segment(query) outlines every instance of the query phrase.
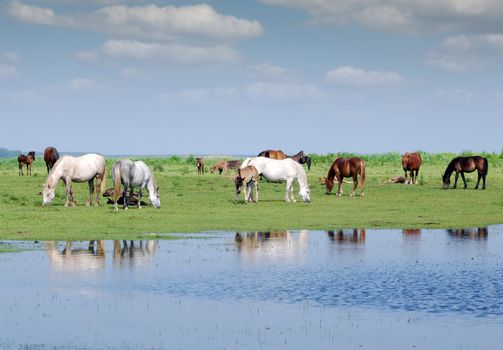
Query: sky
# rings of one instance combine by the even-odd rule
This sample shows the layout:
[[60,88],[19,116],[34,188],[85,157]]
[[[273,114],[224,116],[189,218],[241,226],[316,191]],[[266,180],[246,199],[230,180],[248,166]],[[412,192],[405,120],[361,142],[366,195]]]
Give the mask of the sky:
[[290,155],[302,150],[311,153],[346,152],[368,153],[423,150],[431,152],[502,151],[503,99],[503,2],[499,0],[316,0],[176,1],[142,0],[1,0],[0,5],[0,115],[2,135],[0,148],[41,151],[49,145],[64,151],[116,154],[255,154],[265,149],[281,149]]

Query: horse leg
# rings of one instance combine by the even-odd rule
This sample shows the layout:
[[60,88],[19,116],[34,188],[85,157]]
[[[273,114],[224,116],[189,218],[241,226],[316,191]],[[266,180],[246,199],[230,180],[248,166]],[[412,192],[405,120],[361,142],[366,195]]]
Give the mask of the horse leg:
[[23,164],[21,163],[19,163],[19,174],[20,176],[24,176],[23,171]]
[[417,184],[417,181],[419,169],[418,168],[415,172],[415,177],[413,183],[416,184]]
[[468,188],[467,187],[467,185],[464,174],[463,172],[459,173],[461,174],[461,177],[464,183],[464,189]]
[[125,183],[123,186],[123,209],[126,210],[128,209],[127,193],[128,187],[129,189],[129,184]]
[[482,175],[483,184],[482,189],[483,190],[487,189],[486,188],[486,174]]
[[255,203],[258,203],[259,194],[259,190],[258,185],[259,187],[258,181],[254,181],[255,191]]
[[459,175],[459,172],[456,172],[455,178],[455,182],[453,188],[454,190],[457,186],[457,183]]
[[99,206],[100,202],[100,200],[102,181],[104,181],[104,172],[102,175],[98,174],[96,177],[96,199],[95,206]]
[[[343,178],[338,176],[336,176],[336,178],[338,182],[338,189],[336,195],[337,196],[341,196],[343,192],[342,189]],[[334,180],[335,182],[335,179]]]
[[[142,192],[144,188],[145,187],[141,186],[139,192],[138,197],[138,201],[137,205],[138,209],[141,209],[141,202]],[[132,195],[132,192],[129,194]]]
[[245,195],[245,203],[247,203],[249,202],[252,195],[251,183],[246,183],[246,190],[244,191]]
[[87,200],[86,201],[86,206],[90,206],[92,203],[92,196],[94,192],[94,183],[93,179],[92,179],[88,181],[89,191],[89,196]]
[[353,177],[354,186],[352,191],[350,195],[352,197],[356,196],[355,195],[355,192],[358,185],[358,179],[356,173]]
[[479,170],[478,172],[478,178],[477,183],[474,189],[477,190],[479,186],[480,181],[482,176]]

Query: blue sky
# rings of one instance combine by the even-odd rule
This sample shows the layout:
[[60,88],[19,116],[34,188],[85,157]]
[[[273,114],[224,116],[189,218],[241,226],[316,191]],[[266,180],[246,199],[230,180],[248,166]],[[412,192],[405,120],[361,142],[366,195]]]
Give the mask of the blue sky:
[[501,151],[503,118],[503,2],[495,0],[425,0],[408,2],[399,0],[266,0],[228,1],[58,0],[7,0],[0,4],[0,113],[3,131],[0,146],[27,151],[52,145],[64,151],[91,151],[109,154],[254,154],[269,147],[295,153],[299,150],[319,153],[349,151],[362,153],[417,150],[434,151]]

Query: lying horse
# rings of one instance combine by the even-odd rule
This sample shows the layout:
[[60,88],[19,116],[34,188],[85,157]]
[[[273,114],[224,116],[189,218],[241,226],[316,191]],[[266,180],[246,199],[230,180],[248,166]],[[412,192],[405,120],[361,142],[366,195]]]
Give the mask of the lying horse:
[[44,151],[44,160],[46,164],[47,172],[49,173],[52,168],[59,158],[59,154],[56,148],[52,147],[47,147]]
[[286,186],[285,201],[288,202],[292,201],[296,202],[293,193],[293,181],[297,179],[300,189],[299,193],[304,201],[305,202],[310,202],[310,192],[304,168],[300,164],[289,158],[281,160],[277,160],[264,157],[257,157],[253,158],[249,158],[244,161],[241,167],[242,168],[252,164],[257,170],[259,174],[263,175],[268,181],[286,181]]
[[103,156],[96,154],[87,154],[79,157],[65,156],[58,160],[50,172],[46,181],[42,192],[43,198],[43,205],[47,205],[51,203],[55,196],[55,189],[60,178],[66,186],[66,198],[65,207],[68,207],[70,197],[72,200],[72,206],[76,207],[76,202],[72,186],[72,181],[80,183],[88,181],[89,187],[89,198],[86,204],[88,205],[92,204],[92,197],[95,189],[94,180],[96,177],[96,205],[99,205],[100,194],[105,186],[105,160]]
[[333,163],[330,168],[327,176],[325,180],[326,190],[327,195],[332,191],[334,184],[334,177],[338,182],[338,187],[337,196],[341,196],[342,192],[341,188],[342,188],[343,179],[349,177],[353,177],[354,186],[350,196],[354,196],[356,189],[358,185],[358,175],[360,175],[361,183],[361,197],[364,197],[365,177],[365,163],[362,159],[354,157],[356,158],[337,158]]
[[32,163],[35,159],[35,151],[31,151],[27,154],[29,155],[20,154],[18,157],[18,164],[19,170],[18,168],[18,173],[19,177],[24,175],[22,169],[24,164],[26,165],[27,169],[27,175],[31,175],[32,173]]
[[205,162],[204,158],[196,158],[196,165],[198,172],[198,174],[204,174],[204,170]]
[[129,194],[134,193],[133,190],[134,186],[140,186],[140,190],[138,194],[138,208],[141,208],[141,201],[142,191],[146,186],[149,193],[149,197],[150,201],[155,208],[160,208],[160,204],[159,189],[156,185],[155,177],[149,167],[142,161],[136,161],[134,162],[128,159],[124,159],[115,162],[112,171],[112,177],[114,184],[114,209],[118,211],[118,200],[120,196],[121,188],[121,183],[123,187],[123,197],[125,198],[123,207],[126,211],[129,207],[128,198],[128,188],[129,190]]
[[443,183],[444,189],[448,189],[450,185],[450,179],[453,172],[456,172],[455,181],[453,189],[457,187],[457,181],[460,174],[464,184],[464,189],[468,188],[464,175],[465,172],[469,173],[474,172],[476,169],[478,173],[478,180],[476,185],[474,189],[478,189],[479,184],[481,179],[483,180],[483,184],[482,189],[485,190],[486,186],[486,178],[488,171],[488,159],[478,156],[469,156],[467,157],[457,157],[452,160],[447,167],[444,173],[443,178]]
[[[243,191],[244,195],[245,203],[248,203],[250,200],[254,202],[258,202],[258,193],[259,191],[258,186],[259,178],[259,174],[257,170],[254,166],[247,166],[243,168],[238,168],[237,172],[237,176],[235,177],[236,197],[235,201],[237,202],[237,198],[243,187],[246,183],[246,191]],[[255,200],[253,197],[252,191],[252,187],[255,187]]]
[[[405,175],[406,183],[411,183],[415,184],[417,180],[418,173],[422,162],[420,153],[414,152],[416,153],[410,153],[406,152],[402,157],[402,165]],[[410,173],[410,180],[407,176],[407,171],[411,172]]]

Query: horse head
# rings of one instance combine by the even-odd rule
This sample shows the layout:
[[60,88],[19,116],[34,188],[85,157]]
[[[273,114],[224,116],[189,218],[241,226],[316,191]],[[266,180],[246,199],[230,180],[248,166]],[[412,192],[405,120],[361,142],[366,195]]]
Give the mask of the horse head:
[[160,187],[156,186],[155,191],[149,192],[149,197],[150,201],[155,208],[159,209],[161,205],[159,192],[159,188]]
[[326,176],[324,179],[324,181],[326,188],[326,194],[330,194],[334,186],[334,182],[333,180],[329,180]]
[[238,169],[238,173],[235,178],[234,181],[236,190],[236,194],[240,194],[241,193],[241,189],[244,183],[244,181],[243,177],[241,177],[240,169]]
[[301,187],[299,194],[302,198],[304,202],[310,202],[310,192],[309,188],[305,188]]
[[33,161],[35,161],[35,151],[31,151],[27,154],[30,156],[31,156]]
[[443,187],[444,189],[448,189],[450,186],[450,176],[451,178],[450,174],[448,177],[447,173],[446,173],[442,175]]
[[55,196],[55,186],[52,186],[48,183],[47,182],[44,186],[42,193],[43,199],[43,205],[49,205],[53,200]]

